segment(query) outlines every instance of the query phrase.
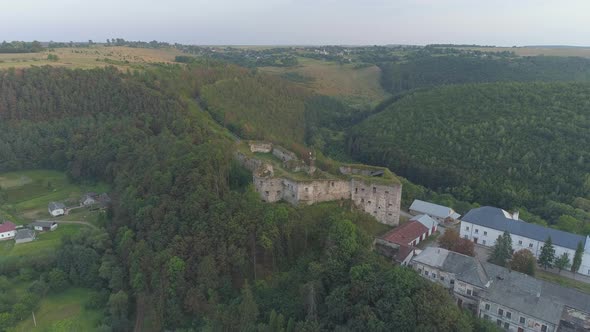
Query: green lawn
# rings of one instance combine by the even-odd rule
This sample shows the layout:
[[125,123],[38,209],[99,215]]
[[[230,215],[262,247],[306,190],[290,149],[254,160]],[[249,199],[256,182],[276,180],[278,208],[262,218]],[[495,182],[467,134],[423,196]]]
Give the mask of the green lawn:
[[103,183],[88,185],[71,183],[64,173],[47,170],[32,170],[30,171],[23,171],[0,174],[0,187],[3,193],[4,201],[0,206],[0,218],[7,219],[19,224],[23,224],[36,219],[49,218],[50,216],[47,210],[48,203],[52,201],[59,201],[63,202],[68,206],[72,206],[77,205],[82,194],[86,192],[108,192],[108,186]]
[[[536,273],[536,277],[550,282],[556,283],[563,286],[573,288],[580,291],[590,294],[590,284],[581,281],[573,280],[569,278],[559,275],[547,272],[542,270],[543,269],[538,269]],[[571,273],[568,271],[564,271],[561,273]]]
[[76,331],[93,331],[100,322],[102,316],[101,311],[85,309],[84,305],[95,292],[91,290],[79,288],[71,288],[61,293],[45,297],[40,303],[39,309],[35,311],[35,315],[37,326],[35,327],[33,323],[32,316],[21,322],[14,328],[7,330],[12,332],[39,331],[63,332]]
[[46,255],[55,252],[61,243],[61,238],[67,234],[72,235],[78,232],[85,225],[59,225],[55,232],[37,233],[37,240],[27,243],[23,243],[15,245],[13,240],[11,240],[0,243],[0,256],[9,257],[19,257],[41,255]]

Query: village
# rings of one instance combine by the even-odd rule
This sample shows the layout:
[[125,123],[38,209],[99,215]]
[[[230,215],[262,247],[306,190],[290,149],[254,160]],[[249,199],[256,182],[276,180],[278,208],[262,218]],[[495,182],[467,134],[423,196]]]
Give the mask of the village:
[[[49,232],[55,231],[58,227],[60,222],[57,218],[69,214],[72,210],[81,209],[87,209],[91,211],[99,210],[103,211],[109,207],[111,203],[111,199],[107,193],[99,194],[91,192],[85,194],[80,198],[79,205],[67,207],[63,202],[49,202],[47,210],[49,220],[36,220],[26,225],[17,225],[10,221],[5,220],[0,223],[0,241],[14,240],[15,245],[35,241],[38,233]],[[67,223],[73,223],[70,221],[64,221]]]

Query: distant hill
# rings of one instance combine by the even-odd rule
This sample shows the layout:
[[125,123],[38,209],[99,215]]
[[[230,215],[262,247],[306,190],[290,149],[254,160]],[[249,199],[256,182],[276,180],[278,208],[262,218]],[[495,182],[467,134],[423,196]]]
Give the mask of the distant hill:
[[[459,199],[499,206],[507,209],[525,207],[546,218],[549,223],[557,223],[562,214],[574,216],[580,223],[570,229],[577,232],[590,231],[590,208],[590,124],[590,84],[572,83],[490,83],[443,86],[431,90],[413,93],[392,104],[382,112],[372,116],[352,128],[348,136],[348,150],[353,157],[367,163],[383,165],[414,182],[442,191],[449,191]],[[574,211],[572,204],[587,211]]]
[[[551,57],[547,56],[527,57],[494,57],[484,54],[479,56],[428,56],[420,57],[403,62],[381,64],[382,73],[381,82],[384,89],[392,93],[397,93],[418,88],[430,87],[447,84],[478,83],[506,81],[517,81],[521,82],[536,81],[575,81],[586,82],[590,81],[590,60],[578,57]],[[490,51],[488,47],[484,50]]]

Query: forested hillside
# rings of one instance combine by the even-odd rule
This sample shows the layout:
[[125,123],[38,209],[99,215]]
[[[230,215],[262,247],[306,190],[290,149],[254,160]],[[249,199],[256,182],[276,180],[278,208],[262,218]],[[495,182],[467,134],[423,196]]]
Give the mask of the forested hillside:
[[412,93],[353,128],[348,138],[348,147],[351,155],[365,162],[384,165],[414,182],[442,191],[448,191],[461,200],[495,205],[507,209],[526,208],[560,228],[586,234],[590,231],[590,88],[589,84],[567,83],[495,83],[488,84],[444,86],[427,91]]
[[[443,289],[424,280],[411,271],[390,266],[369,250],[371,239],[362,226],[375,222],[370,218],[337,203],[298,208],[280,204],[263,204],[247,185],[249,176],[232,163],[233,142],[196,104],[194,97],[208,94],[208,85],[213,84],[219,96],[246,98],[245,104],[253,102],[233,87],[222,88],[229,77],[241,75],[239,69],[222,65],[189,67],[167,66],[145,72],[124,74],[112,69],[74,71],[46,67],[0,73],[0,171],[42,167],[66,171],[74,181],[106,181],[113,187],[114,208],[109,211],[105,229],[65,239],[55,261],[27,266],[40,286],[59,275],[63,283],[101,290],[94,307],[105,309],[105,318],[99,330],[127,331],[133,329],[135,316],[138,330],[293,331],[353,330],[389,331],[393,330],[452,331],[480,330],[484,323],[469,316],[456,307]],[[26,304],[11,304],[10,298],[0,297],[0,330],[13,325],[34,310],[38,299],[32,296]],[[23,265],[0,265],[0,274],[14,278],[22,271]],[[247,76],[245,82],[257,79]]]
[[581,81],[586,82],[590,81],[590,59],[574,57],[548,57],[544,56],[526,57],[495,57],[490,54],[483,54],[476,56],[465,54],[456,55],[430,55],[409,57],[404,61],[380,63],[382,71],[381,82],[384,89],[395,94],[403,91],[448,84],[498,82],[499,81],[515,81],[519,82],[534,81]]

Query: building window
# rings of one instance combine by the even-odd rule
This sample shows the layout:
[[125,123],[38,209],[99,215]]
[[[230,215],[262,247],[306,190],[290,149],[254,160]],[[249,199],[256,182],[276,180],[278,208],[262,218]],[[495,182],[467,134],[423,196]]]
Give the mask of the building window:
[[473,290],[472,294],[473,294],[474,297],[477,297],[478,295],[477,291]]
[[454,285],[455,281],[454,279],[451,279],[450,282],[451,285]]
[[368,201],[369,206],[371,203],[371,201]]
[[475,230],[475,234],[478,234],[478,231],[480,230],[476,229]]
[[463,236],[465,237],[463,238],[468,239],[468,235],[467,234]]
[[426,275],[424,276],[426,276],[430,275],[429,274],[428,270],[427,272],[426,270],[424,274]]
[[502,325],[502,321],[499,319],[497,319],[497,325],[500,326]]
[[520,245],[522,245],[522,240],[519,240],[518,243]]
[[490,304],[485,304],[485,310],[490,310]]
[[436,275],[434,272],[432,275],[433,280],[434,279],[436,279]]
[[419,275],[420,274],[422,274],[422,270],[420,267],[418,270]]
[[503,311],[504,310],[499,308],[498,310],[498,314],[499,316],[503,316],[504,311],[503,313]]
[[541,332],[547,332],[547,326],[546,325],[542,325],[541,328]]
[[507,311],[506,314],[506,318],[511,319],[511,312]]
[[472,295],[472,290],[468,289],[467,288],[467,293],[468,295]]
[[467,231],[469,231],[469,226],[466,226],[465,229]]
[[385,194],[389,194],[389,191],[385,191]]
[[358,193],[358,188],[355,188],[355,194]]
[[490,317],[488,316],[490,315],[484,314],[483,318],[486,320],[489,320]]
[[521,325],[522,324],[525,324],[526,320],[524,319],[526,318],[521,316],[519,321]]
[[362,198],[361,201],[361,203],[364,203],[364,198]]
[[307,186],[306,188],[305,186],[305,192],[308,192],[309,191]]
[[518,327],[518,328],[517,332],[524,332],[524,329],[522,327]]
[[440,276],[440,280],[443,281],[446,279],[442,276]]
[[265,195],[268,196],[269,195],[269,191],[265,191]]
[[529,248],[533,248],[533,243],[529,243]]
[[509,330],[510,324],[507,322],[504,323],[504,328],[507,330]]
[[487,231],[484,231],[484,236],[488,235],[487,234]]
[[482,240],[482,244],[485,245],[486,245],[486,240]]
[[376,193],[376,187],[373,187],[373,193]]

